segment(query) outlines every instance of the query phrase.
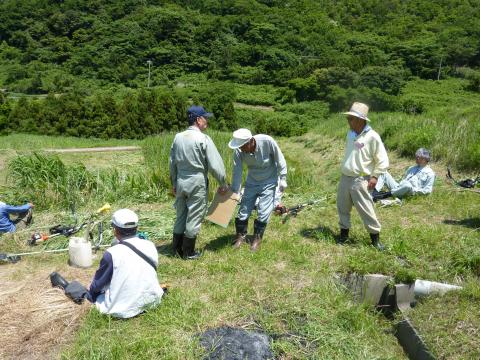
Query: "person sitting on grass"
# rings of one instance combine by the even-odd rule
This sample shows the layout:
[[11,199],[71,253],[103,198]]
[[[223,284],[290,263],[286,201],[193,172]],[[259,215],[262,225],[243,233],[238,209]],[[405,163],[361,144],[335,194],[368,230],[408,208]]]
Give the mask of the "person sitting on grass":
[[77,303],[81,303],[85,299],[95,304],[97,309],[102,313],[107,314],[120,318],[130,318],[136,316],[148,308],[158,305],[165,291],[159,284],[157,276],[158,254],[155,246],[152,242],[137,237],[138,216],[132,211],[128,209],[122,209],[115,212],[112,217],[112,225],[115,237],[119,243],[106,250],[102,258],[98,269],[88,290],[77,281],[67,282],[57,271],[50,274],[52,286],[62,288],[67,296]]
[[[425,195],[430,194],[433,190],[433,186],[435,178],[435,174],[428,164],[430,160],[431,156],[430,152],[426,149],[420,147],[416,152],[416,165],[409,167],[406,172],[402,180],[398,182],[387,172],[379,176],[374,192],[372,194],[374,201],[376,201],[393,196],[393,197],[402,198],[406,196],[421,194]],[[382,192],[381,191],[384,186],[388,188],[388,191]]]
[[[31,203],[27,203],[21,206],[12,206],[0,201],[0,233],[14,232],[17,230],[23,229],[31,224],[32,220],[32,214],[34,205]],[[12,215],[13,219],[9,216]]]

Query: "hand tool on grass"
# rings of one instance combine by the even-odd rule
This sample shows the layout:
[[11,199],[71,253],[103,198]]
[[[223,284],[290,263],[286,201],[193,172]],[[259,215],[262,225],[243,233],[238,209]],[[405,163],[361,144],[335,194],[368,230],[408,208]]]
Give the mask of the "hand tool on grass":
[[286,206],[277,206],[274,211],[277,215],[281,215],[282,217],[282,223],[284,223],[288,221],[291,216],[296,217],[299,212],[303,210],[326,200],[323,198],[321,199],[313,200],[287,208]]
[[85,226],[89,225],[89,233],[91,230],[91,225],[94,223],[98,216],[110,210],[111,208],[110,204],[106,203],[102,207],[98,209],[84,220],[80,225],[75,224],[73,225],[57,225],[49,229],[49,234],[42,234],[38,232],[33,233],[28,243],[32,246],[37,244],[48,240],[58,236],[63,236],[68,237],[82,230]]

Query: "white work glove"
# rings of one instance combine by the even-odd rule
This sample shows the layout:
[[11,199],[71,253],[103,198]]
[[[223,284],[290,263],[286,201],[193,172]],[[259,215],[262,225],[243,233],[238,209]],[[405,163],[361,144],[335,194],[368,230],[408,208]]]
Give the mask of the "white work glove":
[[280,192],[284,192],[287,187],[288,187],[287,183],[285,179],[281,179],[279,182],[279,190]]

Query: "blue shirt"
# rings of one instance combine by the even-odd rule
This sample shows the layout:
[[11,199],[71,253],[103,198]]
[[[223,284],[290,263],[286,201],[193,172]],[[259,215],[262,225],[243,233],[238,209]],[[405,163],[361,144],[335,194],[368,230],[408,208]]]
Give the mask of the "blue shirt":
[[20,206],[13,206],[5,204],[0,204],[0,233],[9,232],[15,232],[16,228],[15,224],[11,221],[9,215],[11,214],[15,214],[27,212],[31,207],[31,205],[27,203],[27,204]]

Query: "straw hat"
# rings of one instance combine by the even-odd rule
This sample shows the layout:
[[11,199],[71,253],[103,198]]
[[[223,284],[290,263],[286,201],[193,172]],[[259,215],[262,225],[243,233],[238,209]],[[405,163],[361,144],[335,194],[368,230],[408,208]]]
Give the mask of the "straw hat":
[[349,115],[350,115],[364,120],[370,122],[370,119],[367,117],[369,109],[368,105],[358,102],[354,102],[351,107],[349,111],[342,114]]
[[236,149],[239,148],[245,144],[253,137],[251,132],[247,129],[242,128],[237,130],[233,133],[233,139],[229,142],[228,146],[232,149]]

